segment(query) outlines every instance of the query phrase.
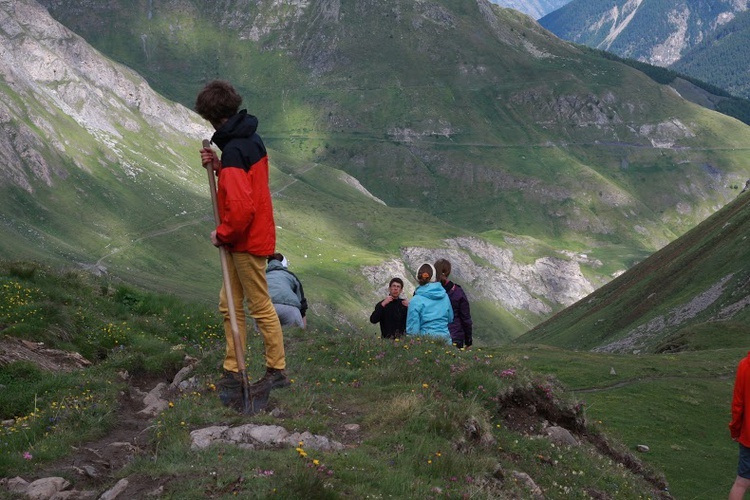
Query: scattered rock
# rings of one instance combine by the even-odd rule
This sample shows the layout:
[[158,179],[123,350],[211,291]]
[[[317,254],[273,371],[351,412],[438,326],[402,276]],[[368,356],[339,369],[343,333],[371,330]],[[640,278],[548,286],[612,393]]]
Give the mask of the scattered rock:
[[527,473],[517,471],[513,471],[511,475],[512,475],[513,479],[524,484],[528,488],[532,495],[534,499],[543,499],[544,497],[542,490],[539,487]]
[[562,427],[558,426],[551,426],[546,429],[547,435],[553,443],[563,445],[574,446],[578,446],[579,444],[578,440],[566,429]]
[[4,336],[0,341],[0,365],[6,365],[18,361],[27,361],[46,371],[53,372],[69,372],[90,366],[91,363],[78,353],[46,348],[43,343],[33,342],[8,336]]
[[159,487],[146,494],[147,497],[156,497],[161,496],[164,492],[164,488],[163,486],[159,486]]
[[281,426],[246,424],[241,426],[232,428],[227,426],[215,426],[191,431],[191,450],[204,449],[215,443],[223,443],[232,444],[246,448],[252,448],[256,446],[273,447],[297,447],[301,441],[306,449],[325,451],[338,451],[344,449],[344,444],[331,440],[324,436],[314,435],[309,432],[291,434]]
[[112,500],[114,499],[126,490],[129,485],[129,481],[126,479],[122,479],[116,483],[115,486],[108,490],[99,497],[99,500]]
[[203,449],[209,447],[214,442],[220,440],[223,433],[230,427],[226,426],[214,426],[192,431],[190,435],[192,440],[191,449]]
[[345,448],[344,444],[331,440],[324,436],[318,435],[314,435],[309,432],[300,433],[295,433],[289,436],[287,443],[291,446],[297,446],[299,442],[303,442],[305,448],[320,451],[339,451]]
[[164,410],[168,407],[168,401],[162,398],[166,392],[168,387],[166,383],[159,383],[148,393],[144,399],[145,408],[138,413],[140,413],[149,416],[155,416]]
[[646,453],[650,451],[650,448],[646,445],[640,444],[636,446],[637,451],[644,453]]
[[27,481],[18,476],[7,480],[6,485],[7,489],[12,493],[17,493],[19,494],[25,492],[29,485]]
[[96,478],[100,475],[96,468],[90,465],[85,465],[81,467],[72,467],[78,474],[86,476],[92,478]]
[[345,425],[344,426],[344,430],[347,432],[355,432],[353,433],[359,432],[361,428],[359,424],[347,424]]
[[32,483],[28,485],[24,493],[26,497],[32,500],[47,500],[57,493],[64,490],[70,486],[70,483],[62,477],[48,477],[33,481]]
[[617,374],[615,370],[613,366],[610,371],[610,375],[617,375]]
[[179,370],[176,375],[175,375],[171,384],[171,388],[178,388],[182,382],[186,379],[193,369],[193,365],[188,365]]

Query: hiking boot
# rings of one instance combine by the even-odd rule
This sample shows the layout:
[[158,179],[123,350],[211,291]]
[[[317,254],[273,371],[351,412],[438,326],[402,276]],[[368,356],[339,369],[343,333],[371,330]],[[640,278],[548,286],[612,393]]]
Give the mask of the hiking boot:
[[225,406],[232,407],[242,407],[243,391],[241,373],[224,370],[224,375],[216,384],[220,399]]
[[273,389],[288,387],[291,383],[286,374],[285,370],[281,369],[267,368],[266,373],[258,380],[252,384],[249,389],[250,393],[252,394],[268,392]]
[[266,408],[268,404],[270,389],[265,390],[259,388],[251,394],[249,390],[247,406],[245,404],[243,393],[242,376],[237,372],[232,372],[224,370],[224,376],[216,384],[222,404],[246,415],[253,415]]

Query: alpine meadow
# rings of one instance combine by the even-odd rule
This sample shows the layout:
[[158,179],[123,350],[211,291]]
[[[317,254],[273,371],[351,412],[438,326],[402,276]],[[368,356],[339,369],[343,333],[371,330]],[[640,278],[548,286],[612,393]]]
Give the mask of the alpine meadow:
[[[750,125],[689,100],[631,64],[558,39],[528,16],[485,0],[335,0],[202,2],[186,0],[124,2],[0,0],[0,399],[0,497],[30,496],[34,480],[50,479],[66,498],[230,498],[724,498],[735,477],[737,452],[727,430],[735,366],[748,350]],[[222,277],[218,256],[208,237],[214,226],[206,176],[198,151],[214,129],[191,110],[198,90],[214,78],[233,82],[268,149],[278,250],[303,283],[309,306],[307,328],[284,331],[292,387],[272,392],[268,410],[249,417],[222,406],[215,392],[225,345],[216,304]],[[385,341],[368,318],[394,275],[403,278],[411,297],[419,264],[446,257],[471,302],[475,344],[461,351],[421,335]],[[249,326],[248,373],[263,368],[260,335]]]

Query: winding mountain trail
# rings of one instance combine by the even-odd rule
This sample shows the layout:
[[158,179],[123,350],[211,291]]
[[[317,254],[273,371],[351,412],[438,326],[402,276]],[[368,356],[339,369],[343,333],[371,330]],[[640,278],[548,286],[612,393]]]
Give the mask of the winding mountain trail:
[[199,218],[169,226],[164,228],[149,232],[141,236],[131,240],[128,244],[116,248],[99,258],[94,266],[100,266],[104,261],[144,240],[155,237],[165,235],[191,225],[194,225],[206,221],[211,220],[211,216],[208,214]]
[[272,192],[272,196],[278,195],[291,186],[299,181],[299,176],[303,175],[309,171],[321,165],[318,163],[314,163],[299,172],[295,172],[294,174],[289,174],[285,173],[289,178],[290,176],[292,180],[280,188]]

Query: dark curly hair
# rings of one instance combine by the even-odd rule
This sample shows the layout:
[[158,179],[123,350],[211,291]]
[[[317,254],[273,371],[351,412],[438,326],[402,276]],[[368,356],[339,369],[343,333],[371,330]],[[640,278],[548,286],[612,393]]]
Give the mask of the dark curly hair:
[[195,107],[195,111],[202,117],[214,125],[220,124],[225,119],[232,117],[237,113],[242,102],[242,98],[235,89],[229,82],[222,80],[214,80],[206,84],[196,97]]

